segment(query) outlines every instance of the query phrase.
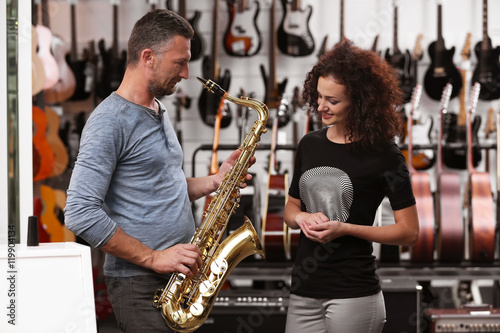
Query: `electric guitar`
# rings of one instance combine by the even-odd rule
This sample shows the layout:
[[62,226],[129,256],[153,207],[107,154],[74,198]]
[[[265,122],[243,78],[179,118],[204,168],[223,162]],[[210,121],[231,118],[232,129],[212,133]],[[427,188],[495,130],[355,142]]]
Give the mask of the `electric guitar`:
[[[231,76],[230,71],[226,69],[223,76],[220,75],[220,69],[218,60],[219,40],[218,32],[219,20],[219,6],[220,0],[214,0],[212,27],[212,47],[211,56],[205,56],[202,63],[202,69],[203,77],[209,78],[216,83],[223,89],[228,91],[230,86]],[[221,97],[214,94],[203,88],[200,96],[198,100],[198,107],[202,121],[207,125],[213,127],[218,113],[221,100]],[[221,128],[226,128],[231,124],[232,116],[230,108],[228,103],[224,103],[222,113]]]
[[[408,148],[408,167],[410,174],[411,182],[414,193],[419,220],[420,227],[419,234],[419,238],[415,246],[410,248],[410,260],[414,263],[429,263],[433,261],[434,249],[434,241],[435,223],[433,202],[433,198],[430,186],[430,177],[428,173],[418,171],[413,167],[412,160],[413,153],[412,136],[413,121],[408,121],[408,128],[409,141]],[[413,119],[414,110],[418,109],[421,97],[421,92],[422,88],[420,84],[417,84],[413,92],[412,101],[409,118]]]
[[410,53],[407,49],[403,54],[400,50],[398,44],[398,5],[399,1],[393,0],[393,6],[394,10],[393,15],[393,51],[391,55],[390,49],[386,49],[385,58],[396,70],[397,75],[399,79],[401,89],[404,93],[404,101],[407,102],[411,99],[413,88],[416,83],[416,77],[411,77],[410,74],[411,74],[410,70],[413,65],[412,62],[412,58]]
[[[470,69],[470,40],[471,34],[468,32],[464,47],[461,54],[462,57],[461,70],[462,83],[459,96],[459,111],[458,115],[453,113],[447,112],[444,116],[444,120],[443,139],[448,143],[460,143],[465,144],[467,140],[466,136],[467,130],[466,122],[467,118],[466,103],[466,97],[469,84],[468,80]],[[459,148],[443,147],[443,161],[446,166],[457,169],[467,169],[467,148]],[[481,123],[481,117],[476,115],[472,123],[472,132],[473,142],[478,142],[478,133]],[[479,147],[473,147],[473,162],[474,166],[478,165],[482,158]]]
[[121,0],[111,0],[113,12],[113,34],[112,47],[108,50],[106,50],[105,42],[103,38],[98,42],[98,46],[102,60],[102,69],[96,91],[98,96],[102,99],[104,99],[109,96],[112,92],[117,90],[123,78],[126,67],[126,57],[127,59],[126,51],[119,52],[118,37],[118,10]]
[[300,8],[300,0],[293,0],[290,2],[287,0],[281,0],[284,11],[283,18],[277,32],[278,38],[278,47],[282,53],[292,56],[306,56],[312,54],[315,48],[315,42],[309,28],[309,23],[312,13],[312,6],[309,5],[305,10]]
[[260,9],[259,1],[254,1],[251,7],[247,7],[246,0],[227,0],[229,18],[229,22],[224,37],[224,48],[227,53],[232,56],[238,56],[247,57],[255,55],[260,50],[262,43],[260,31],[257,25],[257,21]]
[[472,80],[473,83],[480,82],[481,88],[479,99],[484,100],[495,100],[500,98],[500,45],[493,49],[491,40],[488,35],[488,0],[483,0],[483,37],[482,41],[477,43],[475,47],[475,51],[478,61],[473,73]]
[[174,129],[176,133],[178,140],[182,147],[183,141],[182,136],[181,115],[182,109],[185,108],[189,108],[191,103],[191,98],[186,95],[180,87],[176,91],[176,97],[174,105],[175,104],[176,108],[174,124]]
[[[198,23],[201,17],[201,11],[195,10],[192,18],[187,17],[186,5],[186,0],[178,0],[178,14],[188,20],[194,31],[194,36],[191,40],[191,57],[190,61],[194,61],[200,59],[204,55],[205,51],[205,42],[203,38],[201,33],[199,32]],[[171,0],[166,0],[166,8],[172,10]]]
[[[276,45],[277,35],[275,27],[276,5],[276,0],[272,0],[270,15],[270,22],[269,31],[270,35],[269,42],[269,75],[266,74],[265,67],[261,64],[260,66],[261,74],[263,78],[265,87],[265,92],[264,103],[268,106],[271,114],[273,109],[278,111],[274,113],[278,119],[278,127],[280,128],[288,124],[291,118],[288,103],[284,98],[284,94],[288,79],[286,78],[280,83],[277,82],[276,73]],[[266,127],[271,128],[273,127],[273,119],[269,118]]]
[[438,5],[437,40],[431,43],[428,48],[428,52],[431,58],[431,63],[426,72],[424,78],[424,85],[427,95],[432,99],[439,101],[443,90],[447,83],[451,83],[453,87],[451,98],[456,97],[462,87],[462,79],[460,73],[453,62],[453,57],[455,50],[455,46],[450,49],[446,49],[444,40],[442,34],[442,5],[440,1],[438,1]]
[[440,121],[439,132],[437,156],[435,207],[436,223],[438,227],[437,240],[437,257],[440,262],[459,262],[463,260],[464,254],[465,238],[465,233],[462,215],[461,192],[459,175],[455,172],[445,171],[443,165],[443,156],[442,151],[443,147],[443,129],[444,123],[443,119],[448,110],[448,105],[453,87],[448,83],[443,92],[439,116]]
[[469,109],[467,115],[467,165],[468,177],[467,188],[465,192],[465,203],[468,211],[469,243],[469,259],[473,262],[493,262],[494,258],[495,242],[495,227],[496,227],[492,194],[491,189],[489,173],[485,172],[480,172],[475,169],[472,158],[472,147],[473,143],[472,138],[472,125],[471,121],[473,113],[475,112],[480,91],[480,83],[476,82],[471,95]]

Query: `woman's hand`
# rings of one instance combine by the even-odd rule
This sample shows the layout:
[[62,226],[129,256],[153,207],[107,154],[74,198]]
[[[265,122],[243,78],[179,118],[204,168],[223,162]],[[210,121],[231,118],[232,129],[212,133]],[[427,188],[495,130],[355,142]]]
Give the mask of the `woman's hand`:
[[300,221],[301,220],[297,221],[302,231],[306,237],[314,241],[322,243],[327,243],[343,235],[341,232],[342,223],[338,221],[330,221],[328,217],[321,213],[315,213],[313,214],[308,214],[308,216]]

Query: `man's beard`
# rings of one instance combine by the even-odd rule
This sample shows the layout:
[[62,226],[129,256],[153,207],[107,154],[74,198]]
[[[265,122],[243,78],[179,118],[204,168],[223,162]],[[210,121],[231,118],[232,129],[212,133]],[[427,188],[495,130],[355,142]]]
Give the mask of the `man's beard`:
[[171,95],[175,92],[176,86],[172,88],[166,87],[159,85],[152,81],[151,80],[148,84],[148,91],[156,97],[161,99],[162,97],[166,96]]

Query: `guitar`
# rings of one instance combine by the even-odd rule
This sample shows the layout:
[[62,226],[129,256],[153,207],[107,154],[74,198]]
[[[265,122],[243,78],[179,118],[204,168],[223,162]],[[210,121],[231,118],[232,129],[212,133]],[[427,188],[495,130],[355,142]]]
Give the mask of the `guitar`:
[[416,77],[410,77],[413,58],[407,49],[403,54],[400,50],[398,44],[398,5],[399,1],[394,0],[393,3],[393,51],[391,55],[389,47],[386,51],[385,58],[392,66],[396,71],[399,80],[400,86],[404,94],[404,101],[407,102],[411,99],[413,88],[416,83]]
[[[52,104],[59,103],[69,99],[74,93],[76,86],[76,82],[74,74],[66,61],[67,46],[60,36],[52,35],[51,49],[59,69],[59,76],[55,85],[50,88],[45,90],[44,98],[46,103]],[[50,28],[50,24],[48,4],[48,0],[42,0],[42,23],[48,28]]]
[[38,227],[39,242],[41,243],[45,243],[50,242],[50,237],[40,222],[41,220],[41,216],[43,209],[43,204],[40,198],[39,193],[34,193],[33,204],[33,215],[37,217]]
[[488,35],[488,0],[483,0],[483,37],[482,41],[477,43],[475,47],[475,51],[478,61],[472,77],[472,82],[480,82],[481,88],[479,99],[484,100],[494,100],[500,98],[500,63],[499,59],[500,55],[500,45],[492,49],[492,42]]
[[42,91],[45,81],[45,72],[42,61],[38,56],[37,52],[38,42],[38,37],[36,28],[32,25],[32,85],[32,94],[33,96],[37,94]]
[[261,49],[262,41],[259,29],[257,25],[257,21],[260,10],[260,6],[258,1],[254,1],[250,7],[248,7],[245,0],[227,0],[229,18],[229,22],[224,37],[224,48],[227,53],[232,56],[238,56],[247,57],[255,55]]
[[[418,171],[413,167],[412,160],[413,155],[412,134],[413,122],[409,120],[408,125],[409,144],[408,145],[408,167],[410,174],[411,182],[415,198],[420,227],[419,234],[419,238],[415,246],[410,248],[410,260],[414,263],[428,263],[433,261],[434,249],[434,239],[435,223],[433,202],[433,198],[430,186],[430,177],[428,173]],[[412,102],[409,119],[413,119],[414,110],[418,109],[421,97],[422,86],[418,83],[415,87],[412,98]]]
[[285,205],[287,200],[288,184],[288,173],[279,173],[280,166],[276,156],[276,152],[279,124],[277,109],[274,109],[275,114],[272,118],[272,140],[269,161],[268,178],[266,190],[266,198],[264,210],[265,214],[262,220],[262,234],[261,238],[263,247],[265,252],[265,257],[267,261],[284,261],[291,260],[291,244],[289,228],[283,221],[283,216]]
[[62,175],[67,168],[69,163],[69,157],[68,152],[59,134],[60,122],[60,118],[54,109],[46,105],[44,109],[47,121],[47,125],[46,138],[49,144],[54,155],[54,162],[52,170],[48,178]]
[[[497,207],[500,207],[500,154],[498,154],[498,149],[497,152],[496,156],[497,168],[497,176],[496,174],[497,182],[496,205],[497,209],[496,210],[497,236],[497,248],[499,252],[500,250],[500,209]],[[497,150],[499,146],[500,148],[500,105],[499,103],[498,108],[498,109],[496,113],[496,119],[497,139]]]
[[33,134],[33,143],[40,157],[39,165],[37,174],[33,178],[34,182],[42,180],[48,178],[52,173],[55,161],[55,157],[51,147],[48,141],[46,136],[47,126],[47,120],[46,115],[43,109],[37,105],[33,105],[32,110]]
[[182,138],[181,113],[183,108],[189,108],[191,103],[191,98],[187,96],[186,95],[180,87],[176,91],[176,97],[174,105],[175,104],[176,108],[174,124],[174,129],[179,142],[182,146],[183,141]]
[[[219,41],[218,31],[219,13],[219,6],[220,0],[214,0],[212,28],[212,49],[211,56],[205,56],[202,65],[202,72],[204,77],[209,78],[216,83],[223,89],[227,91],[230,85],[231,77],[230,71],[226,69],[223,76],[220,75],[220,71],[218,59]],[[200,96],[198,100],[198,107],[203,123],[212,127],[214,127],[216,117],[219,107],[222,98],[214,94],[203,88]],[[224,107],[222,113],[221,128],[225,128],[229,126],[232,120],[232,115],[228,103],[224,103]]]
[[87,49],[84,53],[86,55],[81,59],[79,59],[77,49],[76,20],[76,4],[77,0],[68,0],[70,4],[71,30],[71,43],[70,52],[66,54],[66,61],[71,69],[75,77],[75,90],[73,94],[69,99],[73,101],[78,101],[87,99],[92,92],[95,67],[91,63],[92,60]]
[[287,0],[281,0],[284,11],[283,17],[277,32],[278,38],[278,47],[283,54],[299,57],[312,54],[315,48],[315,42],[309,28],[309,23],[312,13],[312,6],[307,6],[306,9],[301,9],[300,0],[293,0],[290,2]]
[[117,90],[123,78],[126,67],[126,52],[124,49],[120,54],[118,43],[118,8],[120,4],[120,0],[111,0],[113,11],[113,35],[112,46],[108,51],[106,48],[104,39],[102,39],[98,42],[98,46],[102,60],[102,69],[100,78],[96,90],[99,97],[103,99],[109,96],[113,91]]
[[462,79],[460,73],[453,62],[453,57],[455,50],[455,46],[450,49],[446,49],[444,40],[442,34],[442,4],[438,0],[438,5],[437,40],[431,43],[428,48],[428,52],[431,58],[431,63],[424,76],[424,85],[427,95],[432,99],[439,101],[443,90],[447,83],[451,83],[453,87],[451,98],[456,97],[462,87]]
[[[412,152],[412,157],[411,162],[413,167],[418,170],[426,170],[430,168],[434,165],[435,161],[435,153],[431,150],[422,150],[417,152],[415,151]],[[421,126],[426,130],[421,130],[425,133],[427,133],[427,143],[430,143],[431,139],[430,140],[433,127],[433,118],[427,115],[425,123],[420,119],[414,119],[410,118],[412,125],[417,125]],[[408,130],[409,122],[408,118],[403,107],[400,111],[400,120],[402,125],[403,131],[400,140],[405,143],[407,137],[410,135]],[[409,156],[409,150],[405,149],[401,149],[403,154],[408,163],[410,163],[408,156]]]
[[462,207],[460,193],[460,181],[458,173],[444,171],[443,162],[443,135],[444,117],[448,110],[448,105],[451,94],[452,88],[451,84],[447,84],[443,92],[439,116],[440,120],[438,145],[437,156],[436,182],[435,205],[436,225],[438,225],[437,242],[437,257],[440,262],[459,262],[463,260],[465,243],[464,239],[465,233],[462,216]]
[[40,197],[43,204],[43,208],[41,216],[41,223],[47,232],[50,238],[50,242],[65,242],[65,233],[63,227],[55,213],[56,209],[56,196],[53,189],[46,185],[40,184]]
[[[191,40],[191,57],[190,61],[194,61],[200,59],[204,55],[205,51],[205,42],[202,36],[199,31],[198,24],[201,16],[201,12],[197,10],[194,13],[193,17],[189,19],[187,18],[186,9],[186,0],[178,0],[178,14],[188,20],[194,31],[194,36]],[[171,0],[166,0],[166,8],[172,10]]]
[[[461,71],[462,83],[459,96],[459,111],[458,115],[447,112],[444,116],[444,131],[443,139],[448,143],[466,143],[466,121],[467,117],[466,106],[466,102],[467,88],[469,87],[468,80],[470,68],[470,40],[471,34],[468,32],[464,47],[461,54],[462,58]],[[466,169],[467,165],[467,152],[466,148],[459,148],[443,147],[443,161],[446,166],[457,169]],[[481,123],[481,116],[475,116],[472,126],[473,143],[478,141],[478,133]],[[473,147],[473,159],[474,167],[478,165],[482,158],[479,147]]]
[[[278,127],[280,128],[288,124],[291,118],[288,106],[288,102],[283,98],[288,79],[286,78],[280,83],[277,82],[276,73],[276,45],[277,35],[275,27],[276,5],[276,0],[272,0],[270,15],[270,22],[269,31],[270,35],[269,42],[269,75],[266,74],[265,67],[261,64],[260,66],[261,74],[263,78],[265,87],[265,93],[264,102],[270,110],[277,110],[276,115],[278,119]],[[270,117],[265,127],[272,128],[273,126],[273,121]]]
[[479,172],[475,169],[472,158],[472,147],[473,143],[472,138],[472,116],[476,109],[478,99],[480,92],[480,83],[476,82],[474,85],[470,100],[467,116],[467,166],[468,178],[466,194],[466,207],[468,211],[469,243],[469,259],[474,262],[493,262],[494,258],[495,242],[495,221],[493,201],[491,190],[489,173],[485,172]]
[[[33,21],[36,28],[38,39],[38,51],[37,53],[38,57],[42,63],[45,73],[45,79],[43,87],[43,91],[49,89],[56,85],[60,77],[59,68],[55,58],[52,54],[51,49],[51,45],[53,37],[51,30],[46,26],[42,24],[38,24],[38,14],[40,6],[40,0],[35,0],[35,3],[33,7]],[[46,13],[45,17],[48,18],[48,13]],[[43,12],[42,17],[43,19]]]

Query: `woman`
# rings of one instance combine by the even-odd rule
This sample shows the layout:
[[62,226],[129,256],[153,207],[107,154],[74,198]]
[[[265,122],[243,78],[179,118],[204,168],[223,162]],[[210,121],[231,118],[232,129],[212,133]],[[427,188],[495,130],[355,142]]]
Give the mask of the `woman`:
[[[285,223],[292,229],[302,229],[292,273],[291,293],[287,319],[286,332],[331,332],[354,333],[381,332],[385,321],[385,306],[372,251],[372,242],[395,245],[413,246],[417,242],[419,230],[415,203],[405,159],[393,140],[400,132],[395,106],[402,104],[402,94],[393,68],[373,52],[361,49],[347,41],[338,44],[321,58],[307,75],[304,85],[303,97],[311,111],[321,118],[324,128],[304,136],[298,146],[293,177],[284,214]],[[390,199],[396,224],[380,227],[372,226],[378,206],[386,195]]]

